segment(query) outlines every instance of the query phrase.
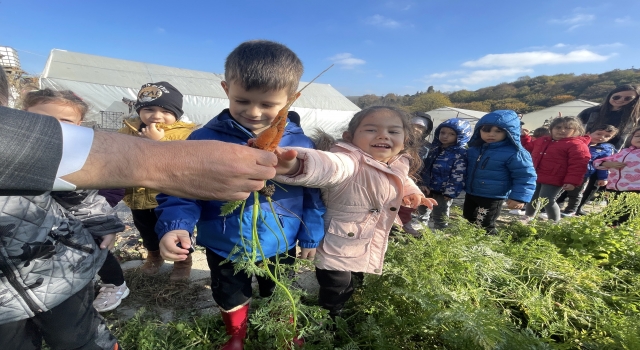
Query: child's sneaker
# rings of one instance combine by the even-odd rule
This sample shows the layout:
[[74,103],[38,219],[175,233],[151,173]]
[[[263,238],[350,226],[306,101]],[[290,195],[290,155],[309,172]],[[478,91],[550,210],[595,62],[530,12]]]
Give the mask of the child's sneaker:
[[126,285],[126,282],[119,286],[116,286],[112,284],[102,284],[98,295],[93,303],[94,308],[99,312],[103,312],[113,310],[121,304],[121,300],[125,298],[129,295],[130,291]]
[[524,215],[526,211],[518,209],[513,209],[508,212],[508,213],[514,215]]
[[529,223],[533,218],[529,216],[525,215],[523,217],[518,220],[521,223],[525,225]]
[[546,220],[548,220],[548,215],[545,213],[539,213],[538,217],[541,219]]
[[562,212],[561,215],[563,217],[574,217],[575,215],[575,213],[571,212],[572,213],[568,213]]

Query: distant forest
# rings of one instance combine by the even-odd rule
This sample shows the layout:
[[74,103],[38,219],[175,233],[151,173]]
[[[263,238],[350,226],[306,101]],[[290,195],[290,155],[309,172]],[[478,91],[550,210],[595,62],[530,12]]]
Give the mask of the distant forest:
[[449,93],[445,93],[435,90],[431,85],[426,92],[418,92],[413,95],[398,95],[391,93],[384,96],[370,95],[348,98],[361,108],[376,105],[396,106],[411,112],[418,111],[426,112],[441,107],[447,106],[487,112],[500,109],[511,109],[524,114],[576,99],[581,99],[600,103],[614,87],[624,84],[640,84],[640,69],[633,69],[621,70],[617,69],[600,74],[561,74],[549,76],[544,75],[535,77],[523,76],[510,83],[503,83],[474,91],[462,90]]

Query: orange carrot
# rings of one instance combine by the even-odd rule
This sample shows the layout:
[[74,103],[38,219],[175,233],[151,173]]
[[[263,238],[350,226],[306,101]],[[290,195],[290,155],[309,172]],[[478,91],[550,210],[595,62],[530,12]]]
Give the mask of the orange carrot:
[[276,149],[280,142],[286,126],[286,122],[288,114],[288,110],[300,95],[299,91],[292,99],[288,101],[286,105],[280,110],[268,128],[260,133],[255,140],[252,147],[272,152]]

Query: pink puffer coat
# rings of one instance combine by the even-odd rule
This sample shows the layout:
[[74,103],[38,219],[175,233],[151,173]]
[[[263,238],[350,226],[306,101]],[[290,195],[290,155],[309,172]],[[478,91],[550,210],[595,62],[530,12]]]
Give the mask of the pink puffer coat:
[[381,274],[390,231],[402,202],[403,197],[412,194],[421,194],[420,190],[408,176],[409,160],[408,155],[399,155],[391,159],[387,164],[375,160],[368,154],[349,143],[338,143],[328,152],[293,147],[298,153],[298,157],[304,161],[301,175],[292,176],[276,176],[275,181],[310,187],[321,188],[327,211],[325,215],[325,237],[318,247],[316,257],[316,266],[323,269]]

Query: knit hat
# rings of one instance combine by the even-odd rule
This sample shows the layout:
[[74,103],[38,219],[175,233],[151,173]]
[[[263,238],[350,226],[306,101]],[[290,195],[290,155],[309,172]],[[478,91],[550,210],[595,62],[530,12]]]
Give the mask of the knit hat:
[[173,86],[170,83],[162,81],[162,82],[143,84],[138,94],[135,109],[138,114],[141,108],[149,106],[158,106],[173,112],[178,121],[184,113],[182,109],[183,99],[183,95]]

